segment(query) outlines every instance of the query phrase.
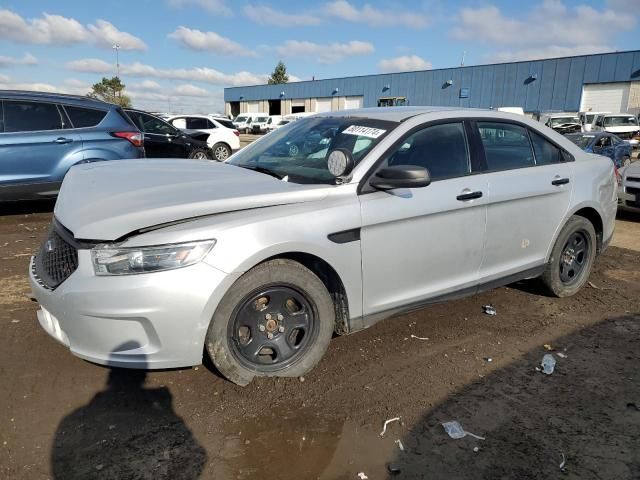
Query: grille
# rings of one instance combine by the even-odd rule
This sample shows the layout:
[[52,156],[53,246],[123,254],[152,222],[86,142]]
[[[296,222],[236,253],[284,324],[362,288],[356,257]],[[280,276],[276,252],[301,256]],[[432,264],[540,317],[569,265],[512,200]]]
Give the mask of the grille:
[[78,260],[77,249],[69,243],[53,228],[48,237],[43,244],[35,259],[34,268],[34,273],[39,283],[45,287],[53,290],[58,286],[76,270],[78,266]]
[[635,134],[635,132],[619,132],[615,133],[615,135],[624,140],[628,140],[633,138]]
[[632,182],[636,182],[640,183],[640,177],[635,177],[630,176],[626,177],[626,180]]

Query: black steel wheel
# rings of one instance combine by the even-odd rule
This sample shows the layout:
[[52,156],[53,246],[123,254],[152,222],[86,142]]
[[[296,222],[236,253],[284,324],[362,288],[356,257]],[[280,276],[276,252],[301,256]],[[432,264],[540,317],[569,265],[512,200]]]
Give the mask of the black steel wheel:
[[311,299],[305,294],[292,286],[283,284],[270,286],[251,293],[239,304],[229,324],[231,330],[229,334],[232,340],[232,349],[238,360],[251,368],[257,368],[263,371],[275,371],[285,368],[296,361],[297,357],[302,355],[317,333],[317,311]]
[[323,281],[309,269],[297,262],[287,259],[273,259],[265,262],[244,273],[229,289],[218,305],[208,329],[205,340],[205,347],[215,366],[226,378],[239,385],[247,385],[256,376],[303,376],[319,362],[329,345],[335,327],[335,305]]
[[551,293],[558,297],[565,297],[573,295],[579,291],[588,280],[595,259],[597,247],[597,236],[593,224],[587,219],[581,216],[573,216],[567,222],[558,235],[542,276],[542,280]]

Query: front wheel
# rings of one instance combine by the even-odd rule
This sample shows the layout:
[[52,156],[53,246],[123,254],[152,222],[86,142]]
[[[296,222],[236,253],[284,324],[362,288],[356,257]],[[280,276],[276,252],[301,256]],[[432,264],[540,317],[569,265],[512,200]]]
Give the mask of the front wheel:
[[596,233],[592,223],[584,217],[573,215],[562,229],[556,241],[542,277],[544,283],[553,295],[560,297],[568,297],[578,292],[588,280],[596,256],[597,240]]
[[212,147],[214,159],[218,161],[224,161],[230,156],[232,152],[229,146],[223,143],[217,143]]
[[327,349],[334,329],[335,313],[333,302],[324,284],[314,273],[299,263],[285,259],[276,259],[257,266],[240,277],[223,298],[215,312],[206,336],[206,348],[214,364],[223,375],[234,383],[244,386],[251,382],[254,376],[277,376],[288,377],[304,375],[318,363]]

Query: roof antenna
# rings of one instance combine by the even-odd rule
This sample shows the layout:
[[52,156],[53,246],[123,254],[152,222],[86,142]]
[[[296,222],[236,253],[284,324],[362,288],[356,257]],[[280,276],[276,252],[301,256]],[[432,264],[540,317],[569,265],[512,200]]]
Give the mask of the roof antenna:
[[465,61],[466,51],[463,51],[460,65],[462,67],[464,67]]

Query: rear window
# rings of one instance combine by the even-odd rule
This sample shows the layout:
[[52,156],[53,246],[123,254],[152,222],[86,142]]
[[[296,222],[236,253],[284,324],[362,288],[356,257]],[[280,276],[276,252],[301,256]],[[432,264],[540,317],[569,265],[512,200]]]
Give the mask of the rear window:
[[575,144],[582,149],[587,148],[588,146],[592,141],[595,137],[594,135],[569,135],[565,137],[567,138]]
[[44,131],[63,129],[63,125],[61,117],[56,104],[43,102],[15,101],[10,101],[4,100],[4,132],[11,132]]
[[225,119],[220,119],[216,118],[215,121],[225,127],[231,129],[235,129],[235,127],[232,122],[232,121]]
[[638,120],[633,116],[612,116],[604,118],[604,127],[629,126],[638,126]]
[[88,108],[73,106],[66,106],[64,107],[71,122],[74,127],[77,128],[92,127],[98,125],[106,115],[107,112],[102,110]]
[[478,122],[478,126],[483,144],[488,171],[503,170],[534,166],[534,157],[527,130],[520,126],[507,123]]

